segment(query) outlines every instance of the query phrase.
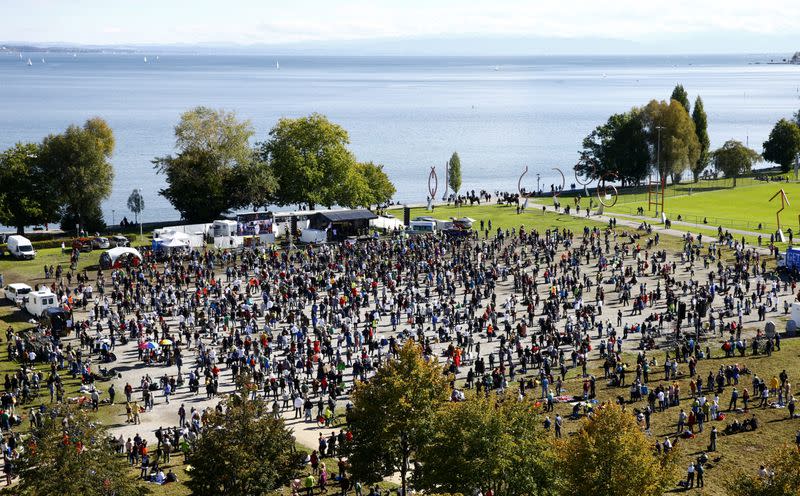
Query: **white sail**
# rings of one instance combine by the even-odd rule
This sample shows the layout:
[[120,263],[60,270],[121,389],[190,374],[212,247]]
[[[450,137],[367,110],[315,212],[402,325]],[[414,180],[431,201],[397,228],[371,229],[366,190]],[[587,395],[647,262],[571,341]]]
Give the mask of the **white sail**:
[[147,57],[145,56],[143,60],[144,60],[144,63],[147,63]]
[[32,66],[33,65],[31,60],[32,59],[28,58],[27,63],[28,66]]

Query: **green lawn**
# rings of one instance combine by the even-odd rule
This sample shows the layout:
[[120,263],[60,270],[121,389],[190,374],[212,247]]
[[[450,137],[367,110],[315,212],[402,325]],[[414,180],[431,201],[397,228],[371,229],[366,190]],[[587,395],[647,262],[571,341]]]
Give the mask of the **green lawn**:
[[[776,212],[781,206],[780,198],[769,201],[772,196],[781,189],[785,191],[790,203],[781,213],[781,222],[784,230],[790,227],[796,232],[800,226],[798,219],[800,212],[800,183],[758,183],[753,185],[710,191],[698,192],[695,188],[689,195],[692,184],[683,185],[683,196],[665,197],[665,209],[670,219],[675,220],[681,214],[683,221],[701,223],[707,218],[709,226],[757,231],[760,222],[768,240],[770,230],[777,229]],[[653,215],[654,211],[648,212],[648,204],[646,195],[621,195],[617,204],[607,211],[634,214],[638,207],[643,207],[648,215]]]

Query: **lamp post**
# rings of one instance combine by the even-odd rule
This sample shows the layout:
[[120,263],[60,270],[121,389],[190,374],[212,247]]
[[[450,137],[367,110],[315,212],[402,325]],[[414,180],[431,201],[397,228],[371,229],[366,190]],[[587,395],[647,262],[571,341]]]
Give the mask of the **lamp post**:
[[[658,136],[657,147],[657,169],[659,174],[659,178],[661,183],[661,203],[662,211],[663,213],[664,191],[665,179],[664,175],[661,170],[660,165],[660,150],[661,132],[664,127],[660,125],[656,126]],[[656,206],[656,214],[658,214],[658,203]]]
[[536,195],[538,195],[540,188],[540,175],[538,172],[536,176],[537,180],[537,186]]

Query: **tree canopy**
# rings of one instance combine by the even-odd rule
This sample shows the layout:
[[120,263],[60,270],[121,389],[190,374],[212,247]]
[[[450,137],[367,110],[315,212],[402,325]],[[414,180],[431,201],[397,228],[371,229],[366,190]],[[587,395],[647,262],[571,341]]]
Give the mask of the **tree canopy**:
[[710,142],[708,132],[707,116],[705,112],[703,102],[700,96],[697,96],[692,113],[692,119],[695,126],[695,130],[700,148],[700,152],[697,161],[690,166],[695,182],[699,179],[700,174],[705,170],[709,163],[710,158],[709,154]]
[[754,163],[761,159],[760,155],[737,140],[728,140],[723,146],[713,152],[712,157],[715,168],[724,174],[727,178],[734,178],[734,185],[735,187],[737,177],[750,171]]
[[143,211],[145,206],[145,202],[142,194],[140,189],[136,188],[131,193],[127,201],[127,206],[130,211],[135,214],[135,222],[138,223],[138,218],[139,214]]
[[453,152],[448,163],[448,183],[453,192],[457,194],[460,189],[462,182],[462,177],[460,157],[457,152]]
[[399,471],[405,493],[410,458],[430,439],[437,408],[448,399],[448,384],[441,365],[433,359],[426,360],[419,345],[409,340],[400,349],[397,357],[378,369],[377,374],[367,382],[357,384],[351,398],[353,409],[348,415],[353,438],[347,449],[353,475],[356,479],[368,482],[376,482]]
[[661,496],[672,480],[674,468],[673,458],[675,451],[666,456],[656,456],[650,442],[642,431],[631,413],[625,412],[617,404],[608,404],[597,410],[594,416],[583,421],[577,433],[564,440],[555,448],[558,459],[559,483],[563,494],[582,496]]
[[682,84],[677,84],[674,88],[672,93],[670,99],[678,101],[683,107],[688,114],[690,111],[690,106],[689,102],[688,93],[684,88]]
[[25,226],[54,222],[59,219],[58,190],[55,183],[39,161],[40,145],[33,143],[17,143],[0,155],[0,224],[16,227],[18,233],[22,235]]
[[244,392],[228,400],[226,413],[215,412],[211,414],[208,425],[187,457],[187,463],[193,467],[192,476],[186,483],[193,494],[200,496],[216,496],[222,494],[262,495],[275,490],[293,478],[300,469],[303,455],[294,452],[294,439],[281,418],[276,418],[269,413],[269,409],[262,398],[254,400],[247,399],[248,394]]
[[731,479],[727,481],[726,488],[731,496],[800,496],[800,449],[796,446],[784,445],[763,464],[770,477],[761,477],[753,466],[749,472],[740,471]]
[[39,160],[43,169],[58,186],[57,197],[62,208],[62,229],[72,229],[76,223],[88,230],[101,230],[104,226],[100,203],[110,195],[114,176],[114,169],[109,160],[113,153],[115,142],[112,130],[103,119],[96,117],[87,120],[82,127],[71,125],[63,133],[46,137],[43,142],[39,154]]
[[[359,164],[348,147],[349,139],[347,131],[339,125],[331,122],[323,115],[315,113],[308,116],[294,119],[286,118],[279,120],[269,133],[269,140],[261,145],[261,159],[270,165],[278,185],[275,202],[280,205],[307,205],[311,210],[316,205],[330,206],[337,205],[349,207],[364,206],[388,201],[394,193],[394,188],[380,166],[371,163]],[[378,188],[377,192],[368,191],[372,186]]]
[[653,164],[659,167],[661,176],[671,176],[673,182],[678,182],[682,173],[689,167],[697,163],[700,156],[701,147],[696,132],[694,123],[683,105],[675,99],[669,102],[652,100],[642,110],[643,119],[648,133],[653,159]]
[[475,488],[492,489],[498,495],[536,495],[551,494],[554,488],[552,458],[550,447],[533,401],[518,401],[512,396],[504,399],[492,394],[487,397],[481,395],[470,397],[465,401],[443,404],[436,415],[432,435],[420,450],[418,458],[422,466],[421,475],[416,487],[426,491],[471,494]]
[[18,462],[20,481],[15,490],[15,494],[34,496],[48,494],[68,494],[94,496],[136,496],[149,493],[148,489],[137,482],[130,474],[129,466],[125,458],[116,454],[106,429],[92,420],[87,412],[70,406],[66,410],[64,419],[43,414],[41,425],[33,427],[30,440],[21,452]]
[[781,171],[787,172],[790,170],[800,152],[800,127],[795,123],[785,119],[781,119],[774,126],[767,140],[763,144],[763,156],[765,160],[781,165]]
[[184,113],[175,129],[177,154],[156,158],[153,162],[158,172],[166,176],[167,187],[159,191],[180,213],[183,219],[192,222],[210,221],[235,208],[241,208],[251,205],[259,207],[267,204],[277,185],[268,167],[261,162],[248,141],[255,134],[249,121],[238,121],[234,113],[202,107],[198,107]]
[[625,183],[637,184],[647,176],[650,159],[650,153],[647,139],[648,137],[639,111],[631,111],[625,113],[612,115],[606,123],[595,128],[583,141],[583,150],[581,154],[581,160],[576,167],[577,172],[592,179],[601,179],[612,173],[616,173],[619,179]]

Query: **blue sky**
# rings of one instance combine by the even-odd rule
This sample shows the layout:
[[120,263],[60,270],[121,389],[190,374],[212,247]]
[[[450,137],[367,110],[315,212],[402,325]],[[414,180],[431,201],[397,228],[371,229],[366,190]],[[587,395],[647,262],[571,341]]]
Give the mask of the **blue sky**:
[[775,39],[775,46],[796,38],[798,46],[782,47],[786,50],[800,50],[800,2],[783,0],[742,1],[738,0],[609,0],[605,1],[565,0],[554,1],[518,0],[399,0],[395,1],[305,0],[289,1],[255,0],[134,1],[122,0],[0,0],[0,40],[7,42],[98,44],[185,44],[208,43],[261,44],[324,43],[345,40],[467,38],[479,39],[489,37],[586,38],[618,39],[650,45],[678,40],[713,40],[720,46],[737,50],[747,48],[748,40]]

